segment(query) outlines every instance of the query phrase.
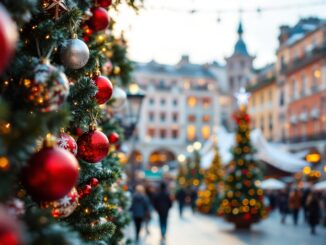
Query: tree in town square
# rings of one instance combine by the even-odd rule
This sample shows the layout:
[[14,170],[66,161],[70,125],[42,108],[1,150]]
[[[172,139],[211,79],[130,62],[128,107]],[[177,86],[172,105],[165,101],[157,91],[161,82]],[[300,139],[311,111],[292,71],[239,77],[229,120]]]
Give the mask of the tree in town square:
[[189,158],[189,162],[187,164],[186,179],[187,187],[197,189],[200,185],[202,183],[203,177],[203,170],[200,165],[201,159],[200,153],[198,150],[194,150],[191,158]]
[[0,63],[0,184],[0,244],[49,244],[117,244],[123,240],[122,231],[128,222],[128,198],[115,194],[122,192],[122,186],[117,184],[121,178],[122,174],[116,150],[112,149],[113,142],[109,142],[108,138],[114,131],[116,139],[121,129],[114,120],[110,108],[117,110],[124,104],[126,97],[123,89],[130,81],[132,65],[126,55],[127,43],[122,35],[113,36],[114,21],[109,17],[109,12],[116,11],[121,3],[126,3],[136,10],[141,1],[127,0],[38,0],[2,0],[0,6],[0,48],[1,52]]
[[235,137],[236,145],[232,148],[233,159],[230,163],[225,176],[224,196],[219,208],[218,213],[227,220],[235,224],[239,228],[249,228],[251,224],[257,222],[266,216],[266,211],[263,204],[263,190],[259,186],[261,177],[261,173],[255,161],[254,155],[255,151],[250,140],[250,118],[247,112],[246,102],[249,95],[245,91],[241,91],[238,96],[238,100],[240,108],[234,115],[234,119],[237,127]]
[[223,171],[221,163],[221,158],[217,146],[214,146],[214,157],[210,166],[205,172],[203,187],[198,193],[197,205],[197,209],[201,212],[206,213],[212,213],[212,214],[216,213],[220,202],[220,195],[219,190],[223,189],[223,175],[224,171]]

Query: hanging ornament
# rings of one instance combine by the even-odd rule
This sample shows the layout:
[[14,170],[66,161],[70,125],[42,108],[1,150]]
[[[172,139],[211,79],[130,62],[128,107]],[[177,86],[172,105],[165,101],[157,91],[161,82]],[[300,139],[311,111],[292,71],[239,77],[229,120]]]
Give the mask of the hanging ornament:
[[72,69],[79,69],[85,66],[87,63],[89,59],[89,55],[90,55],[88,46],[81,40],[77,38],[77,35],[73,35],[73,38],[68,40],[64,41],[61,47],[60,55],[61,61],[65,67]]
[[76,183],[78,178],[78,162],[74,156],[70,152],[55,146],[55,141],[53,138],[47,137],[43,147],[40,151],[32,155],[22,173],[24,173],[23,180],[24,185],[27,191],[35,200],[42,201],[54,201],[62,198],[69,193],[69,192]]
[[105,62],[102,66],[102,73],[107,76],[110,75],[113,69],[113,66],[111,61],[109,60]]
[[47,209],[51,209],[51,213],[54,218],[65,218],[71,215],[77,207],[78,205],[78,193],[76,189],[77,188],[72,188],[72,190],[66,195],[62,198],[58,200],[50,202],[41,202],[40,206],[43,208]]
[[17,25],[13,22],[6,9],[0,4],[0,27],[1,25],[0,32],[0,55],[1,53],[0,62],[0,74],[2,73],[9,63],[14,53],[16,47],[16,43],[18,38]]
[[113,133],[110,133],[108,137],[110,144],[116,144],[119,140],[119,135],[115,132],[111,132]]
[[93,14],[91,18],[90,18],[88,22],[90,27],[91,28],[95,31],[102,31],[108,28],[110,22],[110,18],[108,14],[107,10],[101,7],[95,7],[91,9],[92,14]]
[[96,178],[92,178],[90,182],[90,184],[92,187],[96,187],[99,183],[99,180]]
[[55,20],[58,20],[63,12],[68,11],[68,9],[65,3],[65,0],[42,0],[42,8],[46,11],[52,14]]
[[0,244],[3,245],[19,245],[23,244],[22,236],[20,226],[18,222],[10,215],[7,212],[6,208],[2,206],[0,206]]
[[106,136],[101,132],[97,130],[95,125],[90,125],[89,131],[80,136],[77,141],[78,149],[78,157],[87,162],[91,163],[95,163],[99,162],[105,158],[107,156],[109,147],[109,142]]
[[117,86],[116,85],[113,89],[112,100],[111,107],[115,110],[120,110],[125,104],[126,106],[127,97],[126,92],[121,88]]
[[95,76],[93,79],[96,85],[98,90],[95,96],[96,100],[99,105],[104,104],[111,98],[113,92],[113,88],[112,84],[109,79],[103,76]]
[[28,79],[23,80],[23,84],[29,91],[28,100],[33,103],[36,108],[43,112],[47,112],[51,111],[56,110],[64,103],[69,93],[69,82],[67,78],[64,73],[60,72],[57,68],[49,64],[48,60],[44,59],[35,69],[34,74],[35,72],[34,78],[32,81]]
[[85,187],[83,189],[83,195],[86,196],[90,195],[92,187],[90,186],[92,185],[85,185]]
[[57,138],[57,142],[56,140],[58,147],[59,147],[69,151],[76,156],[77,154],[77,144],[74,138],[68,134],[61,132]]
[[96,3],[97,1],[97,5],[103,8],[107,8],[112,5],[112,0],[97,0]]

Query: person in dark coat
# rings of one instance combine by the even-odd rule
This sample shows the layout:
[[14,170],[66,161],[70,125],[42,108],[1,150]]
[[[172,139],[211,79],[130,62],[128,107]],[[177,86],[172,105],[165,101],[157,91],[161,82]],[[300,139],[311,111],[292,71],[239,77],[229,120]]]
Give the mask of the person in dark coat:
[[157,194],[154,198],[154,207],[157,212],[159,216],[160,228],[161,230],[162,240],[165,240],[165,238],[167,230],[167,225],[168,215],[169,211],[172,206],[172,201],[170,196],[167,190],[166,184],[161,182],[159,191]]
[[281,191],[278,196],[277,199],[278,206],[281,216],[281,223],[284,224],[286,219],[286,217],[289,211],[288,204],[288,193],[285,191]]
[[178,201],[179,211],[180,216],[182,219],[183,214],[183,210],[185,205],[186,199],[186,190],[182,187],[180,187],[176,193],[176,200]]
[[197,206],[196,204],[198,196],[197,191],[198,190],[194,187],[190,189],[190,194],[191,204],[192,212],[195,213],[196,211]]
[[133,219],[135,225],[136,235],[136,242],[138,242],[139,238],[140,231],[142,226],[142,224],[145,220],[147,216],[150,211],[150,204],[148,199],[145,194],[145,190],[143,186],[139,185],[137,186],[136,187],[136,191],[134,195],[132,200],[132,204],[130,209],[132,213]]
[[317,224],[319,224],[321,214],[320,210],[321,211],[319,200],[316,193],[314,192],[313,192],[308,196],[307,201],[307,208],[308,214],[307,212],[308,220],[309,224],[311,228],[311,234],[316,234],[316,228]]

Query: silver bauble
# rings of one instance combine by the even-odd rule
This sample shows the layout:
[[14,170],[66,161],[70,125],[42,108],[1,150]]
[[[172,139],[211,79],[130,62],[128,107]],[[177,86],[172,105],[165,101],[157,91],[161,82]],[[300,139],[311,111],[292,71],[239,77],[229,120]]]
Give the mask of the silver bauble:
[[87,63],[89,59],[89,51],[88,47],[82,40],[75,38],[67,40],[62,44],[60,54],[61,61],[64,65],[66,67],[72,69],[79,69],[85,66]]
[[115,110],[119,110],[123,108],[126,104],[127,99],[127,95],[125,91],[121,88],[117,86],[114,86],[113,91],[113,93],[111,99],[113,102],[111,103],[111,107]]
[[64,103],[69,93],[69,83],[66,75],[59,70],[55,67],[48,63],[48,61],[43,61],[38,65],[37,65],[34,71],[34,78],[31,82],[26,85],[29,90],[28,100],[33,103],[36,108],[43,112],[48,112],[56,110]]

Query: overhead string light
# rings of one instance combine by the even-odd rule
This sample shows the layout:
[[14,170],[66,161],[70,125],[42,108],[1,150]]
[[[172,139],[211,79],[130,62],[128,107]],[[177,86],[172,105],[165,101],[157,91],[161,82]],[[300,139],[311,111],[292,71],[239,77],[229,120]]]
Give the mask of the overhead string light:
[[217,15],[217,22],[221,22],[221,15],[226,14],[239,14],[239,12],[244,13],[242,14],[253,13],[261,14],[267,12],[286,11],[299,9],[324,5],[326,5],[326,0],[320,0],[318,1],[308,1],[303,3],[287,4],[278,5],[272,6],[267,6],[263,7],[259,6],[255,8],[244,8],[214,9],[203,9],[195,8],[189,9],[179,8],[171,6],[165,6],[149,5],[147,8],[145,5],[145,9],[150,10],[161,10],[180,13],[191,14],[189,15],[200,14],[212,14]]

